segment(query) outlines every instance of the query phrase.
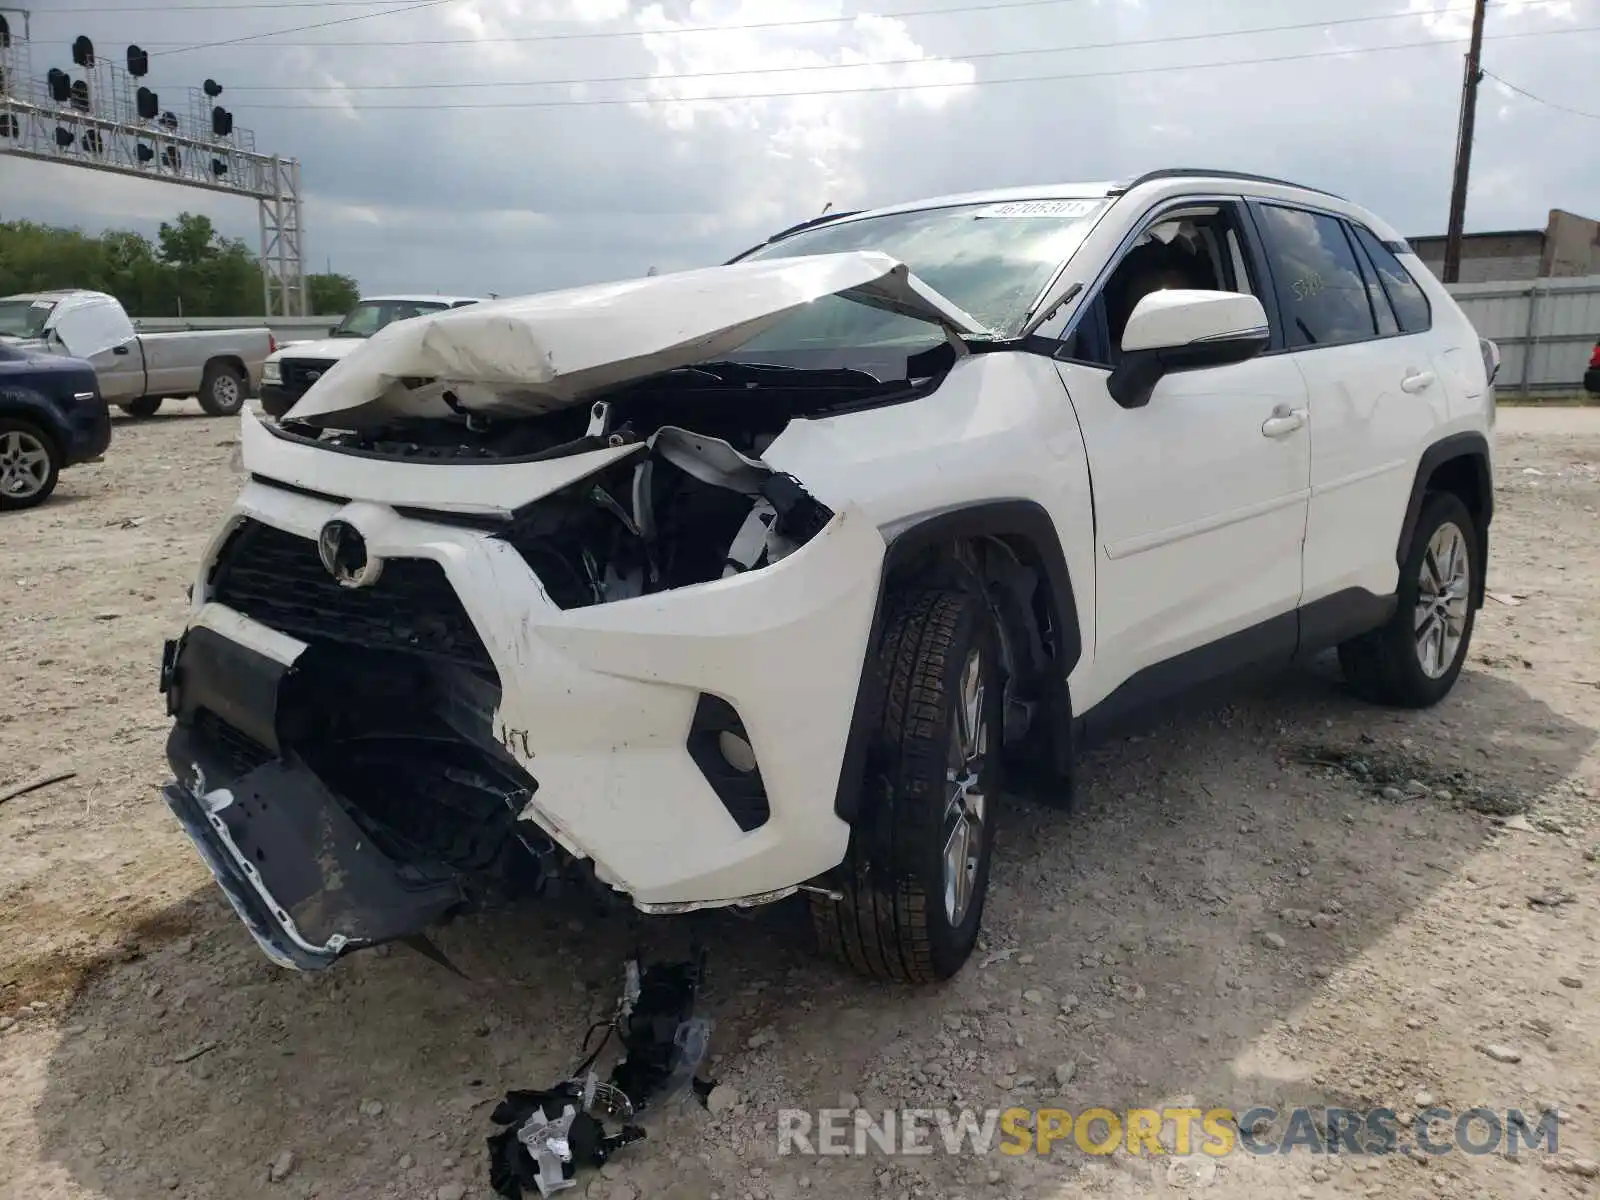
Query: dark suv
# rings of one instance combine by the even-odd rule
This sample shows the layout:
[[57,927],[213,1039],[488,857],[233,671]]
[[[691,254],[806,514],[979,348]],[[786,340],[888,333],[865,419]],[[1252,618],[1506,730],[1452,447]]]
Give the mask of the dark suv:
[[97,461],[106,453],[111,436],[111,420],[92,366],[85,360],[28,350],[0,336],[0,511],[30,508],[44,502],[55,489],[60,470],[82,463]]

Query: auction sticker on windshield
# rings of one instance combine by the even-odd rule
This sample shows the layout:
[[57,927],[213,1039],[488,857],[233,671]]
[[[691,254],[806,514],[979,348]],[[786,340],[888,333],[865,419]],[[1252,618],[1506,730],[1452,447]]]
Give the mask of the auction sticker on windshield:
[[1104,203],[1100,199],[1045,199],[1038,200],[1006,202],[985,207],[974,215],[978,218],[1074,218],[1088,216]]

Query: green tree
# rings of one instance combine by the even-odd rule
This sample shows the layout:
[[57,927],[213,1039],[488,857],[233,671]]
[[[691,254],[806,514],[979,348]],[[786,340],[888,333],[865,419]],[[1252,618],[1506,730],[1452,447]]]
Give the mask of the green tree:
[[162,261],[175,266],[194,267],[217,255],[219,238],[210,219],[203,215],[180,213],[174,224],[161,223],[157,231]]
[[[83,288],[110,292],[135,316],[261,316],[264,310],[263,279],[259,263],[244,242],[220,236],[207,217],[183,212],[172,223],[161,223],[155,242],[134,231],[111,231],[98,235],[26,221],[0,221],[0,295],[57,288]],[[354,302],[359,286],[346,276],[310,276],[311,297],[319,312],[343,312]]]
[[354,307],[359,298],[359,284],[354,278],[341,274],[318,273],[306,276],[311,313],[315,315],[332,314],[344,314]]

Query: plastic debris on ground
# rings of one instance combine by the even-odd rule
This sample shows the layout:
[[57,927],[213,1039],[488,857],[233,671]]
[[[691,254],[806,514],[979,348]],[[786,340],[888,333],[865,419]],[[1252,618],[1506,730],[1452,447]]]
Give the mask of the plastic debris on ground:
[[[696,1077],[708,1049],[713,1021],[694,1016],[695,1003],[704,978],[705,953],[698,950],[690,961],[654,964],[641,970],[637,956],[627,962],[623,992],[612,1020],[592,1028],[584,1046],[602,1028],[605,1035],[570,1079],[545,1091],[521,1090],[509,1091],[490,1117],[502,1129],[489,1138],[491,1187],[506,1200],[522,1200],[536,1193],[543,1198],[575,1186],[578,1169],[601,1167],[617,1150],[645,1138],[645,1130],[629,1122],[634,1116],[690,1090],[703,1106],[714,1082]],[[615,1033],[625,1050],[605,1083],[591,1069]],[[625,1122],[616,1134],[608,1134],[603,1119]]]

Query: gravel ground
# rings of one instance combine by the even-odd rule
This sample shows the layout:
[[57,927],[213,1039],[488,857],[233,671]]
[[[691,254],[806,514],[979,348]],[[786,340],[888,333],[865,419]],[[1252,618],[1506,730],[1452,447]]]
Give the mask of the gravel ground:
[[[651,1118],[648,1137],[569,1194],[621,1199],[1101,1195],[1575,1197],[1595,1194],[1600,972],[1596,728],[1600,726],[1600,409],[1503,412],[1490,588],[1466,672],[1449,701],[1422,715],[1372,711],[1346,698],[1328,666],[1262,689],[1218,694],[1088,758],[1083,807],[1069,816],[1018,803],[1005,811],[983,949],[948,986],[916,992],[864,983],[806,953],[801,915],[782,907],[748,918],[711,918],[714,1111],[686,1105]],[[663,949],[686,932],[681,922],[647,925],[571,902],[459,921],[437,939],[467,979],[401,949],[363,954],[318,977],[278,970],[256,951],[158,798],[165,719],[155,680],[160,641],[180,628],[193,561],[238,480],[228,466],[235,427],[186,403],[143,423],[119,419],[107,462],[68,473],[50,505],[0,522],[0,788],[59,765],[77,775],[0,805],[0,1194],[9,1197],[401,1197],[436,1200],[488,1195],[484,1144],[491,1105],[505,1089],[551,1084],[575,1063],[585,1027],[614,1004],[621,961],[637,938]],[[885,1106],[1276,1106],[1561,1108],[1560,1153],[1351,1156],[1093,1156],[1064,1143],[1048,1155],[778,1156],[777,1110]]]

